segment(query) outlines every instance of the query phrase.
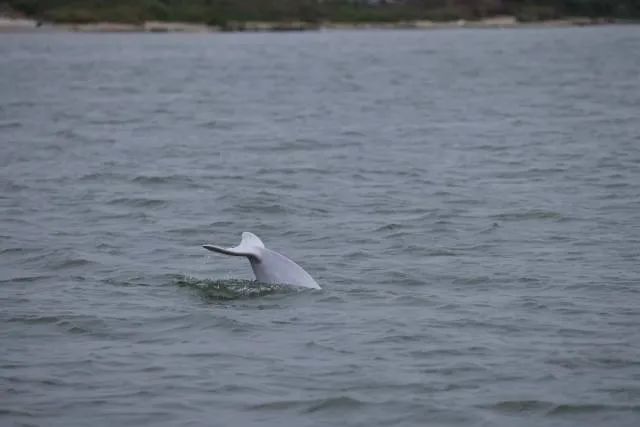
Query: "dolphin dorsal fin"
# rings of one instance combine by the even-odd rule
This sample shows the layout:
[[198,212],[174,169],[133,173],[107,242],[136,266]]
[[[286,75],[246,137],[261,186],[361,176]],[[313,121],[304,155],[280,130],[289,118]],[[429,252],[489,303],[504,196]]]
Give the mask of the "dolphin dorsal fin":
[[261,255],[260,257],[261,249],[265,248],[263,243],[255,234],[248,232],[243,232],[240,244],[234,247],[226,248],[213,245],[203,245],[204,248],[211,251],[234,256],[245,256],[254,258],[260,261]]

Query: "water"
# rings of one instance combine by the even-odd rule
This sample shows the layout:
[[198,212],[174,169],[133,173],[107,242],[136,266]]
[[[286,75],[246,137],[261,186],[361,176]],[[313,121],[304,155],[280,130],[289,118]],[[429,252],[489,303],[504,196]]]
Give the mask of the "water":
[[[0,421],[1,425],[310,426],[473,425],[496,426],[635,426],[640,424],[640,81],[639,26],[572,29],[317,32],[300,34],[152,35],[4,34],[0,39]],[[208,253],[200,244],[237,245],[242,231],[254,231],[270,247],[298,261],[323,286],[322,292],[255,284],[246,260]]]

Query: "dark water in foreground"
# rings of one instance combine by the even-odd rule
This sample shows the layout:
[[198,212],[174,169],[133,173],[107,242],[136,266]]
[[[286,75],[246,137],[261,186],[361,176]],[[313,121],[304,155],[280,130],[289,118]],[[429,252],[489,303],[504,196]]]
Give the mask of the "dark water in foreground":
[[[640,26],[585,29],[340,32],[293,34],[166,35],[1,35],[0,44],[0,425],[304,426],[476,425],[493,426],[640,426],[640,90]],[[247,261],[206,253],[201,243],[236,244],[244,230],[256,232],[271,248],[285,253],[305,267],[325,289],[313,291],[254,285]]]

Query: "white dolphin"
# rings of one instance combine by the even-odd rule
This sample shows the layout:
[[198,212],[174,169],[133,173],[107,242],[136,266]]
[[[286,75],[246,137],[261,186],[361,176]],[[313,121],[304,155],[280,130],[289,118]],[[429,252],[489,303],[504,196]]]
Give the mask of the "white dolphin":
[[308,288],[317,289],[321,289],[313,278],[297,264],[285,256],[267,248],[257,236],[249,232],[243,232],[240,244],[231,248],[227,248],[211,245],[203,245],[204,248],[211,251],[234,256],[244,256],[248,258],[255,276],[258,281],[264,283],[293,285]]

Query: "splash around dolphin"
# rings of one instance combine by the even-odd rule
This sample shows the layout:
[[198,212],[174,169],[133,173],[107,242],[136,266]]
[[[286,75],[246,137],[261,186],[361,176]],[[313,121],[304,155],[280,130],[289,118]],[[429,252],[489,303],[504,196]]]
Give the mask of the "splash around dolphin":
[[228,248],[212,245],[203,245],[204,248],[211,251],[233,256],[244,256],[248,258],[255,276],[259,282],[271,284],[279,284],[290,285],[314,289],[321,289],[315,280],[301,267],[285,256],[267,248],[257,236],[249,232],[243,232],[240,244],[234,247]]

